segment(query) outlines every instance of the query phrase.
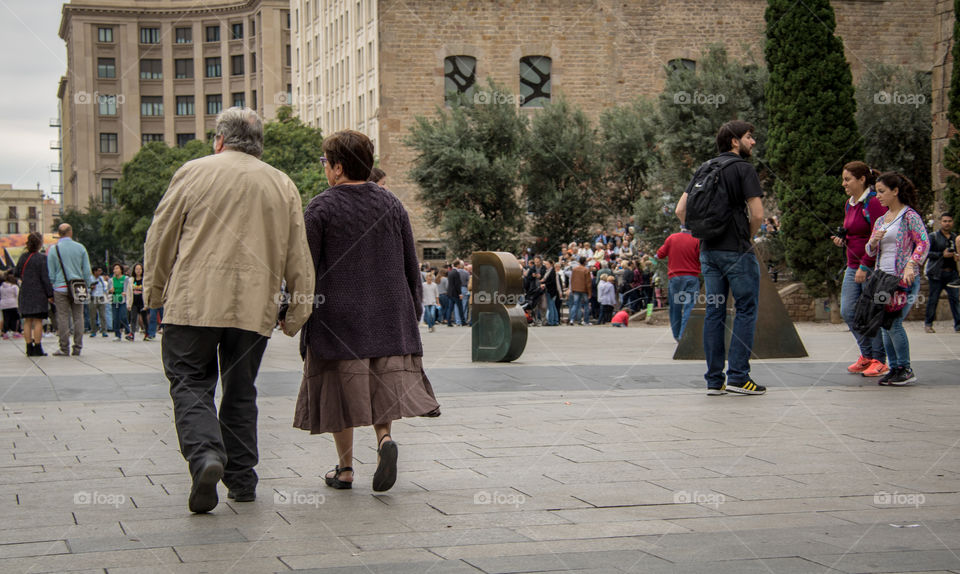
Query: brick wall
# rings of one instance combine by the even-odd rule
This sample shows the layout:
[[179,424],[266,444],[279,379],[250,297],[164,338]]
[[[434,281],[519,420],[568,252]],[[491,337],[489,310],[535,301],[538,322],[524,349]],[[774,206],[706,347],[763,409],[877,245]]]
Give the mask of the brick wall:
[[[430,116],[443,104],[443,64],[445,56],[468,55],[477,58],[477,79],[483,84],[488,76],[515,93],[519,92],[519,58],[528,55],[544,55],[552,57],[552,93],[562,93],[596,119],[603,110],[641,95],[656,96],[664,86],[666,62],[678,58],[698,60],[703,49],[712,44],[724,43],[734,58],[750,53],[761,63],[763,59],[766,2],[751,0],[700,0],[596,2],[573,0],[419,0],[413,3],[400,0],[379,1],[380,50],[379,154],[382,168],[390,175],[390,186],[410,210],[416,236],[421,243],[439,239],[425,221],[415,199],[415,187],[405,177],[415,154],[401,143],[417,115]],[[864,63],[872,59],[928,70],[933,68],[936,0],[834,0],[838,32],[845,41],[847,55],[856,79],[862,72]]]

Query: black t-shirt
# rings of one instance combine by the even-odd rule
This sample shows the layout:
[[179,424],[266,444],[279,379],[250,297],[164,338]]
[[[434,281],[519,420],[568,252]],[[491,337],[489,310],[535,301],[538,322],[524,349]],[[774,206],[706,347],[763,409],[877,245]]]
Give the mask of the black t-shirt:
[[[720,250],[740,252],[746,252],[751,250],[753,246],[749,225],[749,217],[746,206],[747,199],[758,197],[763,198],[763,193],[756,170],[750,162],[737,162],[728,166],[723,170],[721,175],[725,188],[728,192],[734,213],[733,219],[728,223],[726,232],[721,238],[710,241],[701,241],[699,250]],[[726,152],[717,157],[738,157],[734,152]],[[685,191],[689,193],[694,180],[692,180]]]

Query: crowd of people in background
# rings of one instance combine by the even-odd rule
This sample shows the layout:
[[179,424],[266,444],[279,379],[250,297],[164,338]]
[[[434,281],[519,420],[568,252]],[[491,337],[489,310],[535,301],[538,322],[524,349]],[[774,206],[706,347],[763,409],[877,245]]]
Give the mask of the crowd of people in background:
[[[112,267],[112,275],[108,277],[101,266],[90,266],[89,256],[82,244],[72,238],[72,228],[66,223],[59,228],[60,235],[57,245],[46,250],[41,233],[37,232],[28,235],[26,247],[14,268],[0,272],[0,308],[3,312],[0,327],[3,339],[25,339],[27,356],[47,356],[42,346],[42,337],[58,337],[59,348],[53,355],[81,355],[83,335],[107,337],[113,332],[116,341],[135,341],[137,332],[143,332],[142,341],[153,341],[162,326],[163,309],[145,309],[143,297],[143,264],[137,263],[131,267],[116,262]],[[84,277],[89,298],[85,301],[75,304],[68,295],[67,282]],[[73,335],[72,351],[69,339]]]

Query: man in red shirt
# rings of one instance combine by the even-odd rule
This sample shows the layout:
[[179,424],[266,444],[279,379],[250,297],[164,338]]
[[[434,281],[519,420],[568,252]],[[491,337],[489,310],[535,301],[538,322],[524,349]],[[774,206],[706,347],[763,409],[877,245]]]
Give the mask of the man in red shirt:
[[669,316],[674,339],[679,342],[699,293],[700,255],[699,240],[693,237],[687,229],[681,226],[681,231],[670,235],[656,253],[657,259],[668,258],[669,298]]

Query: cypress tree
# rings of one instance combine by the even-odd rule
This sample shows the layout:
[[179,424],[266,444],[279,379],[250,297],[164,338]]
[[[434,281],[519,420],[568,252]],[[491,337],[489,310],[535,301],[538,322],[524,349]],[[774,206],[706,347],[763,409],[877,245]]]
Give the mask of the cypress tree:
[[856,108],[851,70],[845,58],[843,42],[835,33],[835,13],[828,0],[769,0],[765,16],[767,25],[766,59],[770,76],[766,91],[769,125],[767,155],[775,178],[774,191],[782,211],[782,224],[788,265],[814,296],[839,293],[840,283],[836,276],[844,264],[844,253],[829,240],[835,229],[842,221],[844,194],[839,180],[845,162],[863,158],[863,149],[855,118]]
[[[960,63],[960,24],[960,0],[954,0],[954,17],[952,53],[953,63],[948,94],[949,103],[947,117],[950,125],[960,129]],[[956,174],[960,173],[960,133],[954,133],[944,151],[944,166]],[[948,185],[944,192],[944,199],[947,205],[947,209],[956,217],[960,208],[960,179],[955,174],[948,178]]]

